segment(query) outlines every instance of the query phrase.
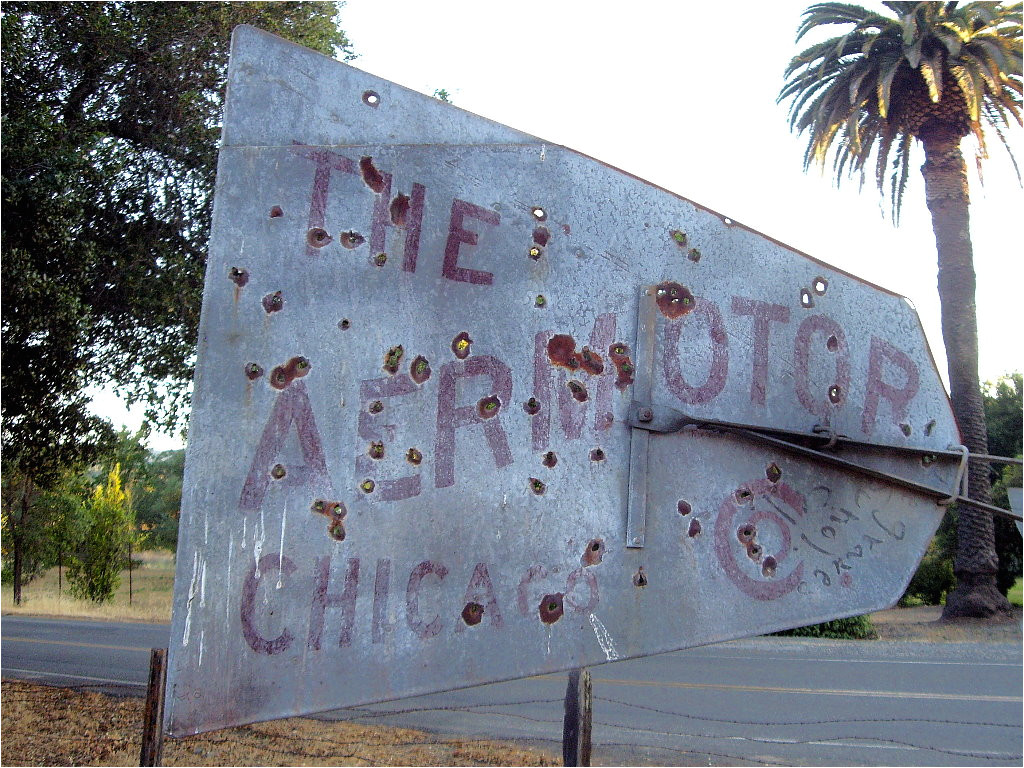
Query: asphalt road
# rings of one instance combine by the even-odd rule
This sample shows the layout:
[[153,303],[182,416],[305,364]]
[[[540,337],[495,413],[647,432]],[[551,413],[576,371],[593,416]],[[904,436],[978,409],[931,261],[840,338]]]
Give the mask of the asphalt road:
[[[962,644],[812,641],[777,638],[759,638],[593,667],[595,764],[966,765],[1020,765],[1022,736],[1022,648],[1007,644]],[[7,616],[0,625],[3,676],[140,696],[146,686],[149,648],[167,646],[167,625],[70,621]],[[560,739],[565,676],[544,676],[319,715],[324,718],[386,723],[469,737],[527,739],[557,750]]]

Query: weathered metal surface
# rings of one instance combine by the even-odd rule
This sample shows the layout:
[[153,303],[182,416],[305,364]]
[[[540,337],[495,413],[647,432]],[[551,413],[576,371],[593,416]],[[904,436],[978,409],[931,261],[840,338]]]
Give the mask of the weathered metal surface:
[[[188,450],[169,670],[167,725],[173,735],[589,665],[743,636],[878,608],[898,599],[942,514],[934,500],[798,456],[704,430],[658,435],[627,424],[636,376],[646,374],[651,406],[675,408],[698,417],[809,433],[817,424],[869,443],[943,451],[959,437],[916,316],[905,300],[805,256],[704,208],[570,150],[542,142],[243,26],[233,46]],[[956,462],[839,444],[842,457],[943,488],[955,477]],[[627,509],[632,487],[640,504],[630,525],[643,546],[627,546]],[[637,329],[640,292],[651,322]]]

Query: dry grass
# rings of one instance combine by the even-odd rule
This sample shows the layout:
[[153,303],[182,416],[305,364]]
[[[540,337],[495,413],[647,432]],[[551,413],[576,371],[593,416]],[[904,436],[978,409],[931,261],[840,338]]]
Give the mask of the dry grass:
[[11,585],[4,585],[0,598],[0,608],[4,614],[59,616],[70,618],[85,618],[116,621],[170,622],[174,574],[174,559],[171,553],[163,551],[148,551],[136,554],[135,558],[143,562],[141,567],[133,569],[131,581],[131,600],[129,604],[129,580],[127,571],[122,572],[121,584],[111,602],[100,604],[74,599],[69,595],[66,573],[60,588],[57,568],[53,568],[22,587],[22,606],[14,606]]
[[[290,718],[165,742],[162,764],[202,766],[264,766],[289,765],[342,766],[360,765],[449,766],[484,765],[555,766],[562,762],[553,754],[507,742],[445,738],[412,729],[325,722],[303,718]],[[127,766],[138,765],[141,741],[143,700],[118,698],[15,681],[2,682],[2,744],[0,748],[0,765],[80,765]]]

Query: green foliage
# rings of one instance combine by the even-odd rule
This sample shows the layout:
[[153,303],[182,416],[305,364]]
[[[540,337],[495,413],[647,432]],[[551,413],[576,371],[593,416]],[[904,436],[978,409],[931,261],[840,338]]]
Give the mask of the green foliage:
[[817,624],[782,631],[772,634],[784,636],[811,637],[837,639],[873,639],[878,636],[868,615],[858,616],[834,620]]
[[899,603],[903,606],[915,604],[936,605],[942,604],[947,593],[954,588],[956,583],[953,571],[952,557],[949,550],[945,548],[940,537],[936,536],[931,542],[923,559]]
[[983,3],[883,2],[892,16],[847,3],[824,2],[811,5],[805,12],[795,40],[829,25],[843,25],[843,34],[809,46],[790,61],[778,101],[790,99],[790,127],[810,137],[804,157],[805,169],[814,163],[824,168],[829,152],[834,152],[833,170],[838,182],[845,176],[873,177],[884,194],[887,180],[895,219],[898,215],[909,172],[912,141],[939,123],[960,137],[973,132],[980,145],[979,157],[985,157],[985,127],[991,130],[1010,151],[1003,130],[1011,119],[1021,122],[1021,4]]
[[4,286],[2,356],[4,450],[44,440],[75,440],[98,427],[87,414],[83,386],[111,382],[131,401],[147,401],[148,418],[169,428],[187,403],[194,353],[229,42],[233,26],[247,22],[328,54],[351,56],[349,42],[335,23],[340,4],[329,2],[58,2],[7,2],[3,4],[2,280]]
[[434,89],[433,96],[443,102],[451,104],[452,102],[450,93],[445,89],[442,88],[438,89]]
[[92,495],[69,522],[68,538],[72,546],[67,572],[71,595],[99,603],[110,600],[120,584],[120,571],[128,565],[127,559],[130,546],[138,547],[142,540],[135,530],[135,517],[129,492],[123,487],[120,466],[115,464],[103,484],[97,486]]
[[[1019,371],[985,384],[983,395],[990,454],[1018,458],[1022,455],[1024,438],[1024,376]],[[1024,557],[1021,535],[1013,521],[1002,516],[994,519],[996,552],[998,557],[997,588],[1005,595],[1021,574]],[[1021,486],[1021,467],[1017,465],[993,466],[992,502],[996,505],[1006,509],[1011,509],[1006,487]]]
[[184,449],[160,453],[151,457],[146,463],[144,473],[139,476],[133,487],[137,520],[146,535],[150,546],[172,550],[176,549],[182,489],[182,481],[184,461]]

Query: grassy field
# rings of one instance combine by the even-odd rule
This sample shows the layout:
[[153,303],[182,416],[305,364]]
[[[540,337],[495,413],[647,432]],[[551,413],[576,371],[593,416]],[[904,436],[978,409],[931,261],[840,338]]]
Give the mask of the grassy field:
[[1008,590],[1008,598],[1011,604],[1018,606],[1024,606],[1024,583],[1021,578],[1018,578],[1013,586]]
[[135,558],[142,561],[142,565],[133,569],[131,577],[131,595],[129,600],[129,580],[127,571],[122,572],[121,584],[112,601],[101,605],[71,598],[65,573],[61,586],[57,568],[53,568],[22,587],[22,606],[14,606],[11,584],[4,584],[0,596],[0,608],[4,614],[46,615],[121,621],[170,622],[174,573],[174,555],[165,551],[146,551],[137,554]]

